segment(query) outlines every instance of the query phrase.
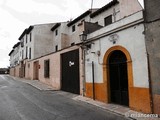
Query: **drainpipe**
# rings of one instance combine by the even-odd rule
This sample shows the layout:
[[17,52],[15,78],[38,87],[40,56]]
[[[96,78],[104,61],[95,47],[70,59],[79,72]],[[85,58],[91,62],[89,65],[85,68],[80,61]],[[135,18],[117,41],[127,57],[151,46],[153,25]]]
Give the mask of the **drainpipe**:
[[152,87],[151,75],[150,68],[150,64],[149,55],[147,51],[147,56],[148,66],[148,70],[149,84],[149,89],[150,99],[151,113],[154,113],[153,106],[153,100]]
[[93,96],[93,100],[95,100],[95,87],[94,74],[94,62],[92,60],[92,77],[93,83],[92,88]]

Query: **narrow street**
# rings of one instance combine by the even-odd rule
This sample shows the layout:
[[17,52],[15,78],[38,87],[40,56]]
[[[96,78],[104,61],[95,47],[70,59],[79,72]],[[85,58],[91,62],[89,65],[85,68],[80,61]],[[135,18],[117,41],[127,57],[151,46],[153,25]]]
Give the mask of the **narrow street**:
[[0,75],[0,120],[125,120],[126,118],[117,114],[112,113],[96,107],[97,106],[89,105],[89,104],[71,99],[72,97],[76,96],[76,95],[60,91],[45,91],[39,90],[32,86],[26,83],[16,80],[15,80],[11,77],[7,75]]

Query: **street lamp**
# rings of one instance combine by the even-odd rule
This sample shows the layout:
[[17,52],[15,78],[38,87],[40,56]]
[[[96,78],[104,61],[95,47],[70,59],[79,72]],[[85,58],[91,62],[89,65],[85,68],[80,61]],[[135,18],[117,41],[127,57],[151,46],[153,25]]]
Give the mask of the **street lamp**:
[[87,34],[83,31],[79,36],[81,41],[86,41],[87,39]]
[[81,42],[82,40],[82,47],[81,45],[82,50],[82,54],[83,58],[82,56],[83,64],[83,68],[82,66],[83,72],[83,97],[85,94],[85,88],[86,90],[85,86],[86,82],[85,75],[85,51],[86,49],[85,42],[87,39],[87,35],[84,31],[79,35]]

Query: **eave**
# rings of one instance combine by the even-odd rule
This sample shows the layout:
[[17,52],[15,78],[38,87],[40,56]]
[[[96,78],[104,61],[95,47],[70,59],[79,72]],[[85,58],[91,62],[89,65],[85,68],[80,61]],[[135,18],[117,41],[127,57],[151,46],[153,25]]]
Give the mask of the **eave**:
[[61,23],[56,23],[51,29],[51,31],[53,31],[61,25]]
[[12,47],[15,48],[19,46],[20,44],[20,42],[19,42]]
[[12,51],[9,53],[9,57],[14,51],[15,50],[10,50]]
[[26,28],[18,39],[21,40],[23,38],[27,31],[27,30]]
[[107,4],[93,13],[89,16],[92,18],[93,18],[106,10],[119,3],[119,1],[117,0],[113,0]]
[[88,10],[82,14],[78,17],[76,18],[72,21],[67,24],[68,27],[72,26],[74,24],[80,20],[88,15],[93,11],[90,10]]
[[34,27],[35,26],[31,26],[27,29],[26,34],[29,34],[32,30]]

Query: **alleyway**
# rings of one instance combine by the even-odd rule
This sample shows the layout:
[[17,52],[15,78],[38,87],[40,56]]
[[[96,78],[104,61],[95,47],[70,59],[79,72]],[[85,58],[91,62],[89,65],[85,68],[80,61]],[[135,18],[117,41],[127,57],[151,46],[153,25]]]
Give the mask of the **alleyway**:
[[96,107],[97,106],[89,105],[89,104],[71,99],[71,98],[76,97],[76,95],[60,91],[48,90],[40,90],[26,83],[22,82],[18,80],[14,80],[12,77],[4,75],[0,75],[0,120],[125,120],[126,118],[117,114],[112,113]]

